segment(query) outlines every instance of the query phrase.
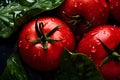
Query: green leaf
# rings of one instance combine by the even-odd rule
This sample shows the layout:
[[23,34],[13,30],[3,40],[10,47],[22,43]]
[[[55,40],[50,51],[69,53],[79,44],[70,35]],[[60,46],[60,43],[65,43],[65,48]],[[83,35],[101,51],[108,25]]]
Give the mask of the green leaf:
[[56,80],[104,80],[99,71],[97,70],[93,61],[89,59],[88,58],[87,56],[81,53],[73,53],[67,50],[66,49],[63,53],[62,57],[61,58],[61,71],[59,75]]
[[7,65],[5,69],[4,70],[4,71],[0,77],[0,80],[29,80],[28,77],[27,73],[22,65],[22,64],[19,57],[17,53],[13,53],[9,58],[7,61]]
[[23,25],[31,19],[40,14],[46,11],[52,10],[56,8],[61,5],[64,0],[1,0],[0,3],[0,37],[4,38],[8,38],[15,30],[16,32],[17,27],[19,27]]

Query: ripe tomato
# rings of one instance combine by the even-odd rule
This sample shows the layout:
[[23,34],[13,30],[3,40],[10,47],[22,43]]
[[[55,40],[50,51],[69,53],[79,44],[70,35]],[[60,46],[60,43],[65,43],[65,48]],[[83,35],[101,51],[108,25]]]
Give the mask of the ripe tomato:
[[19,51],[20,55],[24,62],[30,66],[31,67],[37,70],[45,71],[52,70],[59,67],[60,57],[64,49],[65,48],[70,49],[68,50],[73,51],[75,46],[74,37],[71,31],[65,23],[59,19],[54,17],[45,17],[41,18],[38,18],[36,22],[36,19],[30,22],[25,25],[20,33],[18,43]]
[[[106,23],[108,19],[109,9],[107,4],[105,0],[65,0],[63,4],[60,6],[58,12],[59,10],[58,14],[62,20],[63,19],[66,23],[67,22],[76,18],[79,22],[85,22],[87,24],[86,22],[90,22],[89,23],[93,25],[91,26],[97,26],[103,24],[105,24]],[[71,17],[73,18],[70,18]]]
[[82,36],[93,28],[99,25],[101,25],[105,24],[108,20],[109,13],[109,9],[108,5],[105,0],[65,0],[63,4],[59,7],[58,12],[59,17],[63,20],[68,23],[69,26],[75,35],[75,37],[77,41],[81,39]]
[[120,0],[108,0],[110,10],[110,14],[116,21],[120,22]]
[[78,51],[79,53],[83,53],[87,55],[87,56],[95,62],[97,68],[98,68],[105,79],[106,80],[120,80],[120,52],[119,54],[120,48],[120,28],[113,26],[109,25],[105,25],[103,26],[99,26],[96,28],[92,30],[84,36],[82,40],[79,42],[78,47]]

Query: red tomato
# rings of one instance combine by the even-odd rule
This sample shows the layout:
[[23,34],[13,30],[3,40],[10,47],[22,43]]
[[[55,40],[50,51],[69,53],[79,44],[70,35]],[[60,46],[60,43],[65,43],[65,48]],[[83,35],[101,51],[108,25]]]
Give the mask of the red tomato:
[[[120,59],[119,61],[120,56],[119,57],[117,56],[116,58],[116,54],[118,55],[120,55],[119,52],[120,50],[120,43],[119,45],[120,41],[120,28],[113,26],[109,25],[105,25],[103,26],[99,26],[96,28],[92,30],[84,36],[82,40],[79,42],[78,47],[78,51],[79,53],[83,53],[87,55],[87,56],[95,62],[96,66],[101,72],[103,76],[105,79],[106,80],[120,80]],[[106,60],[104,59],[108,58],[107,61],[109,61],[105,63]],[[115,53],[115,56],[112,55],[114,55]],[[104,61],[104,66],[103,64]],[[102,65],[101,67],[99,66]],[[106,48],[107,46],[107,50]]]
[[120,0],[108,0],[110,10],[110,14],[116,21],[120,22]]
[[[108,20],[109,13],[109,9],[108,5],[105,0],[65,0],[63,4],[62,4],[58,10],[58,14],[61,19],[68,23],[72,23],[73,24],[68,24],[72,31],[74,32],[76,40],[80,40],[82,36],[93,28],[99,25],[101,25],[106,24],[106,23]],[[73,18],[74,17],[76,18]]]
[[[24,62],[30,66],[31,67],[37,70],[46,71],[55,69],[59,67],[60,61],[60,57],[65,47],[71,51],[75,50],[74,49],[75,44],[74,41],[74,37],[71,31],[65,23],[59,19],[54,17],[44,17],[42,18],[38,18],[37,23],[36,25],[36,20],[34,20],[25,25],[20,33],[18,44],[19,50],[20,55]],[[60,27],[55,27],[58,26]]]
[[61,5],[59,9],[59,13],[58,13],[61,19],[62,19],[66,22],[68,22],[68,21],[76,18],[71,18],[66,17],[67,14],[69,17],[72,16],[72,17],[78,15],[81,17],[76,19],[79,20],[80,20],[84,22],[84,21],[87,22],[87,21],[91,23],[93,27],[94,26],[97,26],[103,24],[105,24],[106,23],[108,19],[109,9],[107,4],[105,0],[65,0],[63,4]]

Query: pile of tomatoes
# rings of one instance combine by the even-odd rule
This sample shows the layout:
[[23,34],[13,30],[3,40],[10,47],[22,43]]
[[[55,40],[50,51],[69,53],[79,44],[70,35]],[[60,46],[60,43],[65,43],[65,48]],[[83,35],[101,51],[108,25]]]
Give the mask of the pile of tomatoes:
[[42,71],[48,71],[53,70],[59,67],[60,63],[60,58],[62,53],[65,48],[71,51],[72,52],[77,52],[86,54],[87,56],[95,62],[96,66],[103,76],[105,80],[120,80],[120,52],[119,54],[120,48],[120,30],[119,26],[120,20],[120,0],[65,0],[62,5],[57,8],[55,12],[57,14],[54,16],[49,16],[49,15],[36,18],[24,25],[20,33],[18,43],[19,52],[22,59],[25,63],[34,69]]

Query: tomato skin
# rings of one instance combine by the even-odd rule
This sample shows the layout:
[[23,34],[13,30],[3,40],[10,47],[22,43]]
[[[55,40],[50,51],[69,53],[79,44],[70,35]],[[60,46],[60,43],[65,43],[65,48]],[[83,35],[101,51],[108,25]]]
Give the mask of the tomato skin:
[[120,0],[108,0],[109,7],[110,11],[110,15],[118,22],[120,22]]
[[81,16],[87,21],[91,22],[92,26],[95,26],[93,27],[104,24],[107,22],[109,14],[109,9],[108,5],[105,0],[65,0],[63,4],[60,6],[58,14],[62,20],[63,19],[66,23],[67,22],[72,19],[67,18],[63,13],[63,10],[67,15],[72,16],[79,15]]
[[99,26],[96,28],[92,30],[84,36],[82,40],[81,39],[78,45],[78,51],[79,53],[83,53],[85,54],[91,59],[95,62],[97,68],[99,69],[103,76],[105,80],[120,80],[120,71],[119,66],[120,68],[120,62],[112,61],[109,62],[104,65],[100,68],[99,67],[99,66],[108,55],[108,54],[101,44],[99,40],[97,39],[100,39],[108,48],[112,50],[116,48],[116,47],[120,41],[120,28],[113,26],[109,25],[105,25],[103,26]]
[[42,22],[44,25],[43,32],[46,34],[51,31],[51,30],[57,26],[59,26],[59,29],[53,33],[50,37],[50,38],[58,40],[62,40],[57,42],[48,43],[48,49],[46,50],[43,49],[43,45],[40,43],[35,43],[29,42],[25,39],[34,40],[38,39],[38,36],[35,30],[35,24],[36,20],[34,20],[25,25],[20,33],[18,42],[18,46],[20,55],[24,62],[34,69],[43,71],[47,71],[52,70],[58,68],[60,63],[59,64],[60,58],[60,57],[64,49],[65,48],[70,49],[68,50],[73,51],[75,46],[74,37],[71,31],[65,23],[59,19],[54,17],[42,17],[44,18],[40,18],[39,17],[38,22]]
[[106,80],[120,80],[120,62],[116,62],[113,61],[109,62],[103,66],[100,70],[100,71],[105,79]]

